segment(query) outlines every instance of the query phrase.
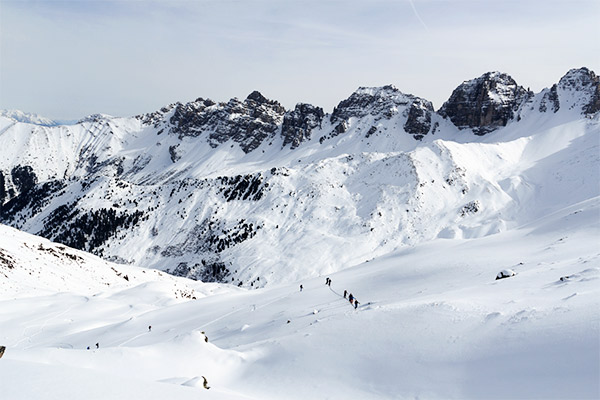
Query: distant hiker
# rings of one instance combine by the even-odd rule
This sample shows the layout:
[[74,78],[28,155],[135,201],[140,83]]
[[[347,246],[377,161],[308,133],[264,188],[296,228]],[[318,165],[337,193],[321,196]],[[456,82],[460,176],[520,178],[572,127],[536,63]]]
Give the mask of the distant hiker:
[[149,332],[151,332],[151,328],[153,327],[149,326],[148,328]]
[[205,342],[209,343],[208,342],[208,338],[203,330],[202,332],[200,333],[204,335],[204,338]]
[[91,347],[87,346],[87,350],[90,350],[90,348]]
[[202,377],[204,381],[203,382],[203,387],[208,390],[209,389],[211,388],[208,385],[207,379],[203,376]]
[[354,297],[354,296],[350,293],[348,298],[351,305],[352,303],[353,305]]
[[328,278],[328,285],[330,288],[331,284],[331,279]]
[[301,293],[303,289],[303,285],[301,283],[300,288]]
[[347,296],[347,290],[344,290],[343,297],[346,298]]
[[329,279],[327,276],[325,284],[328,285],[329,285],[330,281],[330,277]]
[[357,309],[359,303],[358,300],[355,299],[354,304],[354,308]]
[[96,343],[95,345],[98,350],[99,347],[99,343]]

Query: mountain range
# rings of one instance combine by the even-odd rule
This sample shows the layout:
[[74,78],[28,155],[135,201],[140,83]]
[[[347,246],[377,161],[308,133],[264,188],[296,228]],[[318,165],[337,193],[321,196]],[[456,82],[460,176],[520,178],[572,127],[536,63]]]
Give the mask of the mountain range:
[[254,91],[244,101],[236,98],[220,103],[207,99],[169,105],[151,113],[125,118],[96,114],[71,125],[57,125],[5,112],[0,117],[0,223],[79,249],[121,264],[133,264],[208,282],[227,282],[248,288],[296,281],[338,271],[390,253],[436,239],[470,239],[510,231],[599,195],[600,79],[592,70],[581,68],[568,71],[556,84],[536,94],[516,83],[507,73],[491,72],[461,84],[437,112],[431,102],[389,86],[358,89],[327,114],[318,106],[300,103],[292,111]]

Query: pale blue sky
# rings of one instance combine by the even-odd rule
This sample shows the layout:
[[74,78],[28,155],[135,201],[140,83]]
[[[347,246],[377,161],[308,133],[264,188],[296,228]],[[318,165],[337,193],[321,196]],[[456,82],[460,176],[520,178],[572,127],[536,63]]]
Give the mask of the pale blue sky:
[[438,109],[459,83],[496,69],[508,73],[520,84],[537,91],[550,86],[571,68],[586,66],[600,74],[600,1],[509,0],[505,1],[393,0],[334,1],[330,0],[160,1],[52,1],[0,0],[0,108],[19,109],[58,119],[75,119],[95,112],[124,116],[153,111],[175,101],[187,102],[202,97],[224,102],[233,97],[244,98],[254,89],[292,109],[297,102],[308,102],[322,107],[328,112],[358,87],[395,84],[401,91],[430,99]]

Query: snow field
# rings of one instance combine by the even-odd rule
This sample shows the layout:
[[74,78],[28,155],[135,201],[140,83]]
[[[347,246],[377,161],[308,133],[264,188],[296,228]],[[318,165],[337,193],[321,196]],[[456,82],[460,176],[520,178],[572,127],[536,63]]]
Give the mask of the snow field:
[[[593,198],[513,231],[471,240],[438,240],[396,252],[330,275],[332,287],[325,286],[325,276],[290,284],[248,291],[224,287],[214,295],[183,302],[174,300],[170,286],[149,282],[122,289],[109,287],[95,296],[84,296],[71,292],[20,298],[5,294],[0,306],[0,339],[8,350],[0,362],[1,376],[11,376],[7,389],[13,398],[78,398],[77,393],[89,393],[90,389],[110,384],[110,398],[154,398],[200,396],[211,398],[287,399],[352,397],[365,399],[434,398],[592,398],[598,397],[600,315],[600,250],[597,245],[600,199]],[[356,311],[342,296],[345,288],[362,303]],[[516,271],[516,276],[495,281],[496,274],[506,268]],[[211,390],[202,389],[202,375],[208,379]]]

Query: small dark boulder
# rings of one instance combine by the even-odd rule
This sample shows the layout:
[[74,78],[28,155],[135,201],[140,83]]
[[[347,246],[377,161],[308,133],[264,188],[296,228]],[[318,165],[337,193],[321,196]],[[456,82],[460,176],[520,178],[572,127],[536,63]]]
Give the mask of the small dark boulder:
[[506,270],[503,270],[497,274],[496,279],[497,280],[511,277],[516,275],[515,271],[508,269],[504,269]]

